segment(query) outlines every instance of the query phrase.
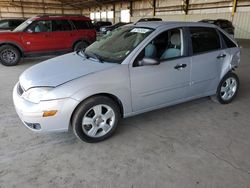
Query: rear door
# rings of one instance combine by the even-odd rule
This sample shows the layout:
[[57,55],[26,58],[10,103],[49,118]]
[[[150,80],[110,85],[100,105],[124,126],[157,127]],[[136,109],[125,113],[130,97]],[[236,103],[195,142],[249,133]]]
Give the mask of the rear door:
[[222,46],[218,31],[214,28],[204,27],[190,27],[190,38],[192,59],[191,80],[191,85],[190,96],[202,96],[215,91],[218,85],[220,78],[220,73],[221,67],[225,59],[229,57],[229,53],[221,48]]
[[79,19],[80,20],[71,20],[72,23],[74,27],[74,30],[72,32],[72,36],[71,36],[73,41],[76,41],[80,39],[85,41],[89,43],[89,44],[95,41],[96,33],[94,29],[94,27],[91,22],[92,21],[87,20],[83,20]]
[[59,51],[62,50],[70,50],[72,49],[72,45],[71,41],[72,39],[71,37],[72,27],[68,20],[62,19],[55,19],[57,20],[52,20],[52,26],[51,39],[53,42],[52,48]]

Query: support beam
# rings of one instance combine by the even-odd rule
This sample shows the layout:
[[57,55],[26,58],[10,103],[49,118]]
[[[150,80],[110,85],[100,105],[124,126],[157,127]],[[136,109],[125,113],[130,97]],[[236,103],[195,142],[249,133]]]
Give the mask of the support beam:
[[183,0],[183,9],[186,15],[188,14],[189,6],[189,0]]
[[130,8],[129,6],[130,10],[130,14],[131,18],[133,15],[133,1],[131,0],[130,3]]
[[233,0],[233,5],[232,12],[232,16],[234,16],[235,12],[236,12],[238,0]]
[[115,23],[116,19],[116,15],[115,2],[113,5],[113,23]]
[[152,4],[153,8],[153,16],[157,15],[156,14],[156,0],[153,0]]

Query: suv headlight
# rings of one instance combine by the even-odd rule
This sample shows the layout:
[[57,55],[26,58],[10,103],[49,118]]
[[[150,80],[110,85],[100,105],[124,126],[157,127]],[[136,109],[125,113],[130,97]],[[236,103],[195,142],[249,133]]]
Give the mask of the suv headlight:
[[23,97],[27,100],[34,103],[38,103],[42,100],[44,100],[44,96],[46,96],[46,94],[53,88],[47,87],[42,87],[38,88],[32,88],[28,90],[25,93],[24,91]]

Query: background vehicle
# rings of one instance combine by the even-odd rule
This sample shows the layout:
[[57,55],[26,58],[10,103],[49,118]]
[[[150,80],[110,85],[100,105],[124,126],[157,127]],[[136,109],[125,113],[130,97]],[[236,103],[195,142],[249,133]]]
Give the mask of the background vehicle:
[[216,99],[223,104],[229,103],[236,97],[239,86],[239,79],[233,71],[239,65],[240,57],[240,50],[236,42],[232,39],[221,29],[214,25],[201,23],[165,22],[142,22],[135,25],[121,27],[106,35],[82,51],[61,56],[36,65],[28,69],[20,76],[19,81],[14,88],[13,98],[17,113],[27,127],[35,132],[58,131],[66,131],[71,124],[76,137],[88,142],[95,142],[103,140],[111,136],[114,132],[120,118],[127,117],[168,106],[203,97],[216,95]]
[[106,26],[110,26],[113,24],[111,22],[107,21],[96,21],[98,22],[94,22],[94,26],[97,32],[99,32],[101,27]]
[[38,16],[33,18],[29,19],[20,25],[12,32],[4,33],[0,33],[0,61],[3,65],[10,66],[15,65],[19,62],[21,57],[32,56],[37,56],[62,53],[79,50],[84,48],[96,40],[96,32],[89,18],[81,16]]
[[18,26],[26,20],[23,19],[2,19],[4,20],[0,20],[0,31],[9,31],[7,30],[11,31],[17,27]]
[[215,20],[209,19],[205,19],[200,21],[201,22],[208,23],[217,25],[217,26],[221,28],[231,35],[232,36],[234,36],[234,31],[235,29],[231,21],[224,19],[219,19]]
[[125,25],[129,24],[131,23],[119,22],[110,26],[104,26],[100,28],[100,32],[103,34],[105,34],[110,31],[113,31],[115,29]]
[[162,19],[160,18],[143,18],[139,20],[136,22],[141,22],[154,21],[162,21]]

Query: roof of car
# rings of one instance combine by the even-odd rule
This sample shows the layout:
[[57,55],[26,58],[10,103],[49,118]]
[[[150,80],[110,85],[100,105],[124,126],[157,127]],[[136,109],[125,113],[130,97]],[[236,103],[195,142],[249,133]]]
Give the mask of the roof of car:
[[197,26],[212,27],[216,27],[215,25],[207,23],[199,22],[184,22],[168,21],[149,21],[147,22],[138,22],[134,24],[134,25],[142,27],[146,27],[155,29],[162,26],[171,26],[176,27],[193,26]]
[[32,19],[37,20],[42,20],[40,19],[46,20],[55,19],[53,20],[60,19],[65,19],[80,20],[86,20],[90,21],[91,20],[90,18],[85,16],[69,15],[65,16],[67,15],[40,15],[36,16]]

